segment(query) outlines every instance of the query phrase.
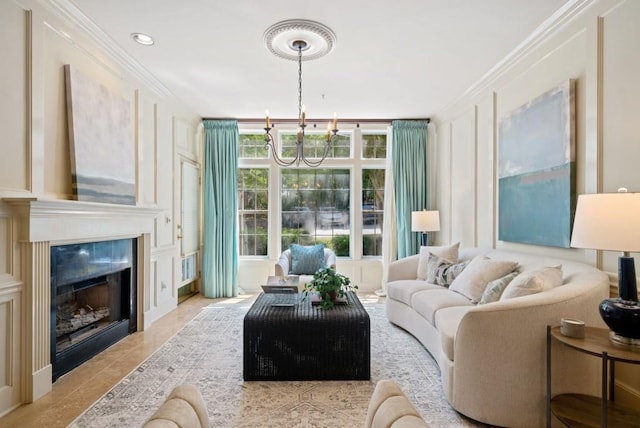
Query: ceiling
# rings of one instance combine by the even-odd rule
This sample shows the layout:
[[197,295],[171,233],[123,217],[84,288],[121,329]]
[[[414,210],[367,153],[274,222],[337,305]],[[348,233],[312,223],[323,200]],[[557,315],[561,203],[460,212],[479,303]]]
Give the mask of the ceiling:
[[[78,9],[105,33],[136,65],[149,73],[191,110],[202,117],[260,118],[268,108],[273,118],[297,117],[297,63],[277,57],[268,51],[263,41],[263,34],[269,26],[285,19],[311,19],[329,27],[338,35],[334,51],[322,58],[303,62],[303,100],[309,118],[330,118],[336,111],[339,118],[377,119],[382,118],[424,118],[433,116],[452,104],[557,11],[573,1],[554,0],[327,0],[322,2],[303,0],[108,0],[54,0],[56,4]],[[130,33],[144,32],[155,39],[154,46],[143,46],[133,42]]]

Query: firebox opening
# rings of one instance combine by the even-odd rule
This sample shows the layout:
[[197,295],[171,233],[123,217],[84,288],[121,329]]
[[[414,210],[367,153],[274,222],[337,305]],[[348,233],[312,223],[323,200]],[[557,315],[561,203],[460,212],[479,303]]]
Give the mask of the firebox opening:
[[82,244],[66,245],[52,248],[51,257],[52,264],[51,357],[54,381],[63,374],[76,367],[137,329],[136,315],[135,258],[135,239]]

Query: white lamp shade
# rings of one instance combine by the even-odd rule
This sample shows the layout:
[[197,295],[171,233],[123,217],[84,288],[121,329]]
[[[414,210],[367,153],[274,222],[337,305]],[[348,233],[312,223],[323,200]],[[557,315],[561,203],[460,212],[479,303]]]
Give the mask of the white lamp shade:
[[571,247],[626,252],[640,252],[640,193],[603,193],[599,194],[579,195],[576,208],[571,243]]
[[424,211],[413,211],[411,219],[411,230],[414,232],[421,232],[440,231],[440,226],[439,211],[436,210],[432,211],[422,210]]

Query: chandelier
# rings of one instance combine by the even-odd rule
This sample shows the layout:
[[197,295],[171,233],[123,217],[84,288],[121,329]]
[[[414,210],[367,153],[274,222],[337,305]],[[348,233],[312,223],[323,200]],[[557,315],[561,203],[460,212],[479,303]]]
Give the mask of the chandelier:
[[264,37],[267,47],[273,54],[286,59],[297,59],[298,65],[298,126],[296,134],[295,157],[285,160],[281,158],[278,152],[275,139],[271,136],[272,124],[267,110],[265,120],[265,144],[271,151],[276,164],[282,167],[294,166],[298,167],[301,162],[310,167],[318,167],[328,155],[338,138],[337,117],[335,113],[332,121],[328,122],[326,137],[320,158],[310,159],[305,156],[304,146],[305,142],[306,114],[305,107],[302,103],[302,71],[303,51],[307,60],[321,57],[329,53],[335,45],[336,39],[335,35],[331,29],[317,22],[305,20],[287,20],[273,25],[265,32]]

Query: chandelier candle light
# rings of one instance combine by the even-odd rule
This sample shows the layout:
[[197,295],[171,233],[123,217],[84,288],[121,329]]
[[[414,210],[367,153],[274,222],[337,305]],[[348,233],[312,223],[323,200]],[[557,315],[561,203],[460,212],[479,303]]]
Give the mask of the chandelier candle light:
[[616,193],[604,193],[579,196],[576,209],[571,243],[572,247],[622,252],[618,259],[618,277],[619,297],[603,300],[599,308],[601,316],[611,330],[610,337],[612,342],[636,346],[640,346],[640,302],[638,302],[637,283],[634,259],[630,253],[640,251],[640,193],[627,193],[623,187]]
[[[318,167],[326,158],[338,137],[337,114],[334,113],[333,121],[328,123],[326,138],[321,157],[311,160],[306,157],[304,150],[306,119],[306,110],[302,102],[302,70],[303,52],[307,53],[303,59],[309,60],[319,58],[329,53],[335,45],[336,37],[332,30],[317,22],[305,20],[286,20],[273,25],[266,30],[264,37],[267,48],[275,55],[286,59],[298,61],[298,127],[296,137],[296,145],[295,156],[290,160],[283,160],[278,152],[275,141],[271,134],[273,128],[268,109],[265,113],[265,145],[271,149],[275,162],[280,166],[285,167],[294,165],[298,167],[301,162],[310,167]],[[296,52],[295,57],[292,52]]]

